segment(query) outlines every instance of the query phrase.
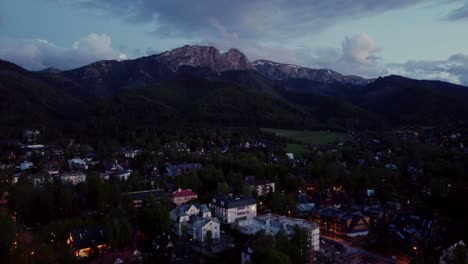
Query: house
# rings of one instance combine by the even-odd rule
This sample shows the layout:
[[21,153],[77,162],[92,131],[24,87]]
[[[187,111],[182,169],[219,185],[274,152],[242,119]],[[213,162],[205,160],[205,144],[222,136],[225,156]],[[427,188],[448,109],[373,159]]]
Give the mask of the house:
[[250,197],[240,197],[222,196],[218,196],[214,198],[210,204],[210,208],[213,210],[215,215],[220,218],[223,223],[228,224],[232,224],[236,223],[240,226],[248,225],[257,214],[257,203],[255,199]]
[[26,148],[26,154],[27,156],[31,156],[34,153],[38,153],[42,155],[44,155],[44,147],[46,147],[42,144],[33,144],[31,145],[27,145]]
[[191,228],[189,228],[189,232],[191,232],[193,239],[203,242],[206,241],[207,235],[211,233],[211,238],[215,241],[219,240],[220,236],[220,224],[219,220],[215,217],[213,218],[196,218],[192,223]]
[[60,178],[61,182],[66,184],[77,185],[77,184],[86,182],[86,174],[82,172],[66,172],[62,174],[61,173]]
[[110,164],[108,164],[105,169],[106,172],[111,173],[118,171],[120,171],[124,170],[124,168],[116,162]]
[[91,256],[93,250],[96,250],[100,253],[107,248],[108,248],[105,228],[100,226],[93,227],[84,229],[78,229],[70,232],[67,240],[67,243],[70,247],[74,255],[78,258],[86,258]]
[[280,230],[284,231],[290,240],[294,232],[295,227],[299,227],[306,231],[307,237],[307,243],[311,243],[307,246],[317,252],[320,248],[320,230],[319,225],[316,224],[307,220],[295,218],[273,214],[267,214],[265,215],[257,216],[253,218],[252,222],[248,225],[239,228],[239,232],[246,235],[251,235],[255,234],[260,231],[264,232],[267,235],[276,236]]
[[40,137],[40,131],[35,129],[31,129],[23,131],[23,139],[27,142],[29,143],[34,142]]
[[35,174],[37,175],[32,175],[29,177],[31,180],[33,184],[34,188],[39,188],[43,186],[45,184],[52,181],[49,175],[39,174]]
[[21,171],[29,170],[30,169],[34,167],[34,164],[32,162],[24,161],[26,162],[22,162],[19,167]]
[[252,259],[253,251],[253,249],[251,245],[251,241],[248,241],[244,246],[241,251],[241,264],[247,264],[251,263]]
[[132,202],[135,208],[139,208],[146,207],[152,199],[153,200],[167,199],[167,194],[165,191],[161,190],[146,190],[144,191],[140,191],[123,193],[122,195],[128,197]]
[[132,172],[132,170],[119,170],[121,171],[117,171],[113,173],[114,174],[112,175],[120,180],[127,181],[130,176]]
[[45,173],[51,176],[58,176],[59,174],[59,166],[57,162],[53,161],[54,162],[49,162],[45,164],[43,169],[44,173]]
[[124,155],[125,158],[133,159],[134,158],[143,151],[140,149],[135,148],[129,149],[128,149],[123,148],[119,150],[120,154]]
[[78,158],[74,158],[69,160],[68,161],[69,169],[73,171],[86,171],[88,168],[88,166],[85,160]]
[[178,206],[191,200],[199,198],[198,197],[198,195],[190,190],[191,189],[178,189],[178,190],[173,192],[170,201]]
[[247,176],[245,179],[246,184],[249,186],[252,191],[254,191],[255,190],[258,196],[262,196],[272,192],[275,192],[275,183],[267,180],[265,179],[259,179],[254,176]]
[[302,217],[306,217],[313,213],[315,209],[315,204],[313,203],[301,203],[297,205],[297,211],[298,215]]
[[164,233],[158,235],[153,239],[152,244],[153,255],[158,256],[161,261],[162,259],[162,262],[170,262],[174,260],[175,258],[174,245],[171,239],[171,235],[169,234]]
[[220,237],[220,222],[216,217],[212,217],[211,212],[207,206],[203,204],[202,205],[188,204],[184,204],[179,207],[175,209],[170,212],[170,217],[173,227],[174,233],[180,237],[185,235],[189,235],[194,239],[199,241],[204,242],[210,230],[213,239],[217,241]]
[[[465,262],[468,261],[468,255],[466,250],[467,248],[463,240],[460,241],[452,245],[446,250],[444,250],[442,255],[439,258],[439,263],[442,264],[457,263],[457,257],[461,258],[459,251],[460,252],[465,252],[465,256],[463,257],[462,257]],[[463,250],[458,250],[461,249]]]
[[396,212],[390,219],[389,230],[391,235],[401,244],[402,248],[406,248],[407,250],[411,251],[414,247],[419,248],[422,243],[427,243],[426,239],[431,237],[434,231],[437,227],[434,220],[435,219],[412,215],[400,212]]
[[370,218],[361,214],[360,212],[349,213],[336,208],[324,208],[320,210],[313,214],[312,218],[315,223],[319,224],[321,229],[323,233],[328,234],[351,237],[364,236],[368,235],[370,226]]
[[157,165],[145,165],[143,169],[145,174],[151,177],[159,177],[160,175],[160,173]]
[[170,165],[166,167],[167,174],[171,177],[175,177],[179,175],[187,175],[194,171],[202,168],[202,165],[198,163],[191,163],[187,164],[171,165]]

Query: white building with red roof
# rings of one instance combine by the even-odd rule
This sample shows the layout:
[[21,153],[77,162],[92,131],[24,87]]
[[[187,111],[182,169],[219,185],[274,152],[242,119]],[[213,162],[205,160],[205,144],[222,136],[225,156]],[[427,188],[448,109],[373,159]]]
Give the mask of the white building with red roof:
[[198,197],[198,195],[189,189],[181,189],[179,188],[178,190],[172,193],[171,198],[171,202],[179,206],[191,200],[199,198]]

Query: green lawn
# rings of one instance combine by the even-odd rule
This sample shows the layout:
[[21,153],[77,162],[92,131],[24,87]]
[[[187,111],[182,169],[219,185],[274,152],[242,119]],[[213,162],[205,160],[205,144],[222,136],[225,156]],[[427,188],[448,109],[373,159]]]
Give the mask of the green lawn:
[[278,136],[282,136],[292,140],[298,143],[307,144],[325,144],[334,142],[345,138],[346,134],[345,133],[322,131],[300,130],[286,130],[280,129],[262,128],[263,131],[274,133]]
[[285,152],[288,153],[293,153],[295,157],[299,157],[308,152],[308,148],[304,145],[300,144],[290,143],[286,145]]

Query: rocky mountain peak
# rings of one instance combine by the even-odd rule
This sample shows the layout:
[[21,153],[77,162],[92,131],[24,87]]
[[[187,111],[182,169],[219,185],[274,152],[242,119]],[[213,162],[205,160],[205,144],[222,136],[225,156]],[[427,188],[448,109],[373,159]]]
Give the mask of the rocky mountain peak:
[[254,70],[253,66],[245,55],[237,49],[230,49],[226,52],[222,53],[216,48],[211,46],[185,45],[185,46],[166,52],[156,56],[156,60],[165,64],[174,71],[178,69],[180,66],[205,67],[210,67],[213,71],[221,72],[231,70]]

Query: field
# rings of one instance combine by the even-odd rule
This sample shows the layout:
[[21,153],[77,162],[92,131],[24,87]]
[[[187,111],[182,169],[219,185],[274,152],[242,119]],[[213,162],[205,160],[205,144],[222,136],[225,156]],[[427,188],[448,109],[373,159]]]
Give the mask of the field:
[[289,139],[295,142],[305,144],[318,144],[316,145],[331,143],[345,138],[346,134],[344,133],[333,132],[325,131],[298,130],[285,130],[279,129],[263,128],[262,131],[270,132],[276,134],[277,136],[281,136]]

